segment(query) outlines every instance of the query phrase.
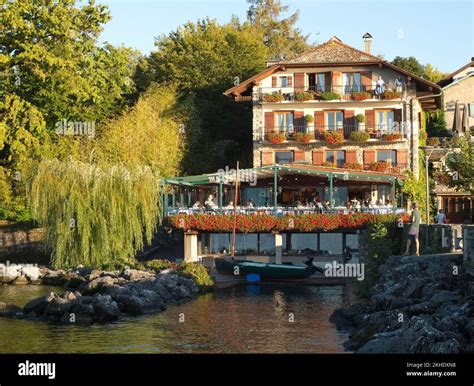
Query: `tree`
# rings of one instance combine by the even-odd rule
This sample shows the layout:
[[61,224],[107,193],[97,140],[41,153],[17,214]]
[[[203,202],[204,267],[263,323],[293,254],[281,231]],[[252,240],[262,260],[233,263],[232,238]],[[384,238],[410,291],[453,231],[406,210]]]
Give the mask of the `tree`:
[[289,7],[282,4],[280,0],[246,0],[250,5],[247,14],[247,20],[262,36],[264,43],[268,48],[270,58],[284,58],[307,50],[309,46],[307,42],[309,35],[304,36],[300,29],[296,28],[295,25],[299,17],[298,11],[285,18],[281,16],[288,11]]
[[423,78],[428,80],[434,83],[438,83],[448,75],[448,73],[443,73],[436,67],[428,63],[424,66],[423,77]]
[[392,62],[392,64],[393,64],[401,68],[411,72],[421,77],[423,75],[424,69],[423,65],[414,57],[412,56],[406,58],[404,57],[396,56]]
[[449,135],[446,126],[444,111],[443,109],[438,109],[431,112],[426,113],[426,126],[427,132],[430,137],[448,137]]
[[451,185],[459,190],[469,192],[474,196],[474,142],[469,138],[458,138],[452,152],[450,152],[446,158],[446,164],[452,176],[452,181]]

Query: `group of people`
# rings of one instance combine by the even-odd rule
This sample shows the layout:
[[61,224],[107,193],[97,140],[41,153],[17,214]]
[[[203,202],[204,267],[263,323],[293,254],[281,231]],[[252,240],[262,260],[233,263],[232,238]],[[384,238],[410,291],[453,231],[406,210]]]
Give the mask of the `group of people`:
[[[376,82],[374,93],[376,96],[380,98],[385,91],[385,83],[381,76],[379,76],[377,81]],[[400,76],[395,80],[395,91],[401,93],[403,89],[403,81]]]

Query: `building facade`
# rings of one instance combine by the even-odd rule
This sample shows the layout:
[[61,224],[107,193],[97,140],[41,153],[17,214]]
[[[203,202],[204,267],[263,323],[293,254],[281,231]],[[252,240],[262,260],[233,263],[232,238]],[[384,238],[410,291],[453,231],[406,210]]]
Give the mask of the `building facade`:
[[[253,168],[269,165],[304,164],[314,167],[384,172],[402,175],[406,169],[418,174],[420,125],[422,110],[434,109],[440,106],[440,87],[393,65],[371,54],[371,35],[364,35],[365,51],[359,50],[344,43],[336,37],[301,54],[289,59],[270,63],[264,71],[224,92],[238,102],[253,104]],[[359,187],[341,189],[341,203],[354,195],[363,199],[368,193],[373,200],[384,199],[388,196],[385,187],[366,186],[363,195]]]

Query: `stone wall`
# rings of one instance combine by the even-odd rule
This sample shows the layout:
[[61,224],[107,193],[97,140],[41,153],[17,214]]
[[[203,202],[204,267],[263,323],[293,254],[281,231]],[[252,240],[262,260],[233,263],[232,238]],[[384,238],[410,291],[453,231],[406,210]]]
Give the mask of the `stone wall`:
[[10,261],[23,262],[28,262],[46,259],[49,254],[42,247],[41,242],[44,238],[45,234],[44,230],[39,228],[32,228],[28,229],[12,225],[0,226],[0,262]]

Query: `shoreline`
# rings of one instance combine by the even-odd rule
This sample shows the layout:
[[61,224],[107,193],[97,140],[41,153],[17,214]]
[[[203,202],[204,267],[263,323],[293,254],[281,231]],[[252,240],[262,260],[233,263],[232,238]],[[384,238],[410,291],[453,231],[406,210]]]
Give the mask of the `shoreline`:
[[379,269],[379,281],[371,288],[369,300],[336,310],[330,317],[330,322],[334,323],[338,329],[349,332],[349,338],[344,344],[345,350],[357,353],[460,353],[474,352],[474,269],[463,265],[463,254],[438,254],[419,256],[391,256]]

